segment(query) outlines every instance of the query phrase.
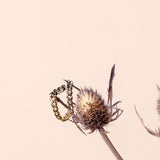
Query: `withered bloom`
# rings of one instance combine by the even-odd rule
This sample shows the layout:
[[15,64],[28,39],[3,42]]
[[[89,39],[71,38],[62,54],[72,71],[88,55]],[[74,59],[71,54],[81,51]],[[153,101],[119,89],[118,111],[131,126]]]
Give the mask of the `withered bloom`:
[[[145,125],[143,120],[138,113],[136,109],[136,106],[135,108],[136,114],[137,114],[141,122],[144,127],[148,132],[149,133],[152,135],[153,135],[160,138],[160,129],[158,126],[158,129],[154,131],[150,129]],[[157,104],[156,108],[159,115],[160,115],[160,88],[157,84],[158,94]]]
[[157,104],[157,111],[160,117],[160,88],[157,84],[158,93]]
[[[112,82],[114,77],[115,65],[112,67],[111,74],[109,83],[108,94],[108,100],[106,104],[104,100],[99,93],[98,93],[91,88],[88,88],[80,89],[74,85],[73,85],[72,81],[66,80],[67,84],[66,86],[63,85],[54,90],[50,94],[51,104],[56,117],[61,120],[64,121],[69,120],[76,124],[76,125],[80,130],[82,132],[85,134],[84,130],[90,130],[89,134],[90,133],[94,132],[95,130],[99,131],[102,137],[118,160],[122,160],[121,156],[119,154],[114,147],[110,141],[107,135],[106,136],[107,131],[105,131],[104,126],[105,126],[109,123],[115,120],[122,114],[122,110],[118,108],[117,109],[117,104],[121,102],[119,101],[115,102],[117,103],[112,104]],[[57,103],[58,102],[60,102],[63,106],[67,108],[68,111],[64,117],[61,116],[58,110]],[[66,104],[57,96],[65,90],[67,90],[67,103],[69,104]],[[74,88],[78,90],[76,103],[73,102],[72,92],[72,88]]]
[[86,89],[81,89],[77,96],[76,110],[77,116],[79,119],[79,123],[81,123],[83,125],[84,129],[90,129],[92,133],[93,131],[102,127],[109,123],[110,113],[109,114],[110,110],[111,109],[106,106],[104,101],[101,96],[97,92],[90,89],[84,88]]

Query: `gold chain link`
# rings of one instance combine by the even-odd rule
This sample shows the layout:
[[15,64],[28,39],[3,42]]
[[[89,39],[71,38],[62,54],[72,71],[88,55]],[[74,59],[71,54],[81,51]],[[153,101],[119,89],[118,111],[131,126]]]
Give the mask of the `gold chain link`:
[[73,102],[73,98],[72,93],[73,85],[72,81],[70,81],[67,86],[67,102],[68,106],[70,106],[72,110],[74,109]]

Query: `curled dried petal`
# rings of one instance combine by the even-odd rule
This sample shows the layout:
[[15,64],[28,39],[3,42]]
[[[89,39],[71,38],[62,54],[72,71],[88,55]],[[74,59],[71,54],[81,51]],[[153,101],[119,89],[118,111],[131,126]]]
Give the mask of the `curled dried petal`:
[[160,128],[158,126],[158,130],[152,131],[154,130],[152,130],[147,127],[146,126],[144,123],[143,119],[142,119],[136,109],[136,106],[135,109],[137,115],[145,129],[149,132],[147,133],[151,133],[150,134],[160,138]]

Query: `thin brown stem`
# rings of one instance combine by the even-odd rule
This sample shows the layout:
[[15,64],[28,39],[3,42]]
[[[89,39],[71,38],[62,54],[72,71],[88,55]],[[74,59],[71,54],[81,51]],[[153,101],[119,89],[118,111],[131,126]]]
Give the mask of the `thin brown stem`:
[[104,129],[105,128],[100,128],[99,131],[103,139],[110,149],[117,159],[118,160],[123,160],[119,153],[118,152],[113,145],[106,133]]
[[73,113],[72,109],[68,106],[58,97],[56,97],[57,102],[60,102],[72,115]]

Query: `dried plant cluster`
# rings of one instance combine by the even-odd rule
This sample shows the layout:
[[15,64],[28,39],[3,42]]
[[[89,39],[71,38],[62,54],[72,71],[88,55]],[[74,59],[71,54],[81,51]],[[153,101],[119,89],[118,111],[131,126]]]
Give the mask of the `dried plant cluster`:
[[[121,156],[119,154],[114,147],[106,135],[107,131],[105,131],[103,127],[107,125],[109,123],[115,120],[122,114],[122,110],[118,108],[117,109],[117,104],[121,102],[119,101],[115,102],[117,103],[112,104],[112,99],[113,95],[112,90],[112,83],[115,73],[115,65],[111,68],[111,73],[109,82],[108,95],[108,100],[106,104],[103,98],[102,98],[100,94],[99,94],[91,88],[88,88],[80,89],[74,85],[72,81],[66,80],[67,84],[66,86],[64,85],[53,90],[50,94],[51,105],[52,105],[54,113],[57,119],[64,121],[69,120],[76,124],[76,125],[80,130],[82,133],[87,134],[83,131],[86,130],[90,130],[89,134],[90,133],[94,132],[95,130],[99,131],[104,140],[110,148],[113,153],[117,158],[117,159],[122,160]],[[68,111],[65,115],[63,118],[58,110],[57,102],[58,104],[58,102],[62,104]],[[66,104],[58,97],[63,91],[67,91],[67,104]],[[74,88],[78,91],[76,103],[73,100],[72,92],[72,88]]]
[[[108,96],[108,100],[107,105],[105,102],[102,98],[100,94],[99,94],[91,88],[87,89],[89,88],[80,89],[74,85],[72,81],[66,80],[67,84],[66,86],[64,85],[53,90],[54,91],[50,93],[51,104],[53,108],[53,110],[57,119],[64,121],[69,120],[70,117],[73,123],[74,122],[81,131],[82,131],[81,127],[77,124],[79,123],[82,125],[83,129],[88,130],[90,130],[90,133],[96,130],[101,128],[110,122],[114,121],[115,120],[122,114],[122,110],[118,108],[117,109],[117,104],[121,102],[119,101],[118,101],[112,105],[112,82],[114,77],[115,65],[112,67],[111,74],[109,83]],[[58,102],[60,102],[68,111],[64,117],[61,116],[58,110],[57,103]],[[66,104],[57,96],[61,94],[61,93],[65,91],[66,89],[67,93],[67,103],[69,104]],[[73,102],[72,89],[73,87],[78,90],[76,103]]]
[[[105,101],[99,93],[97,93],[96,89],[95,91],[91,88],[86,88],[80,89],[74,85],[72,81],[68,80],[64,80],[67,84],[66,85],[62,85],[56,89],[53,90],[50,94],[51,105],[55,114],[56,118],[64,122],[65,121],[69,120],[74,123],[79,129],[82,133],[87,134],[83,131],[85,130],[90,130],[89,134],[97,130],[101,133],[100,134],[115,156],[118,160],[122,160],[122,158],[109,139],[107,135],[107,131],[105,131],[104,127],[111,122],[115,120],[121,115],[123,111],[121,109],[117,108],[117,104],[121,102],[122,101],[117,101],[116,103],[112,104],[112,100],[113,96],[112,87],[113,80],[115,73],[115,65],[114,65],[111,70],[111,71],[108,90],[108,97],[107,104]],[[140,116],[135,107],[135,110],[142,124],[147,131],[148,132],[153,135],[160,138],[160,129],[158,126],[158,129],[154,131],[150,129],[145,125],[143,120]],[[156,107],[158,115],[160,116],[160,88],[157,84],[158,94],[157,105]],[[61,115],[58,108],[58,103],[59,103],[64,106],[67,110],[67,111],[64,116]],[[64,103],[59,97],[60,94],[64,92],[65,90],[67,94],[67,104]],[[73,88],[74,88],[78,91],[77,95],[77,99],[75,103],[73,100]]]

